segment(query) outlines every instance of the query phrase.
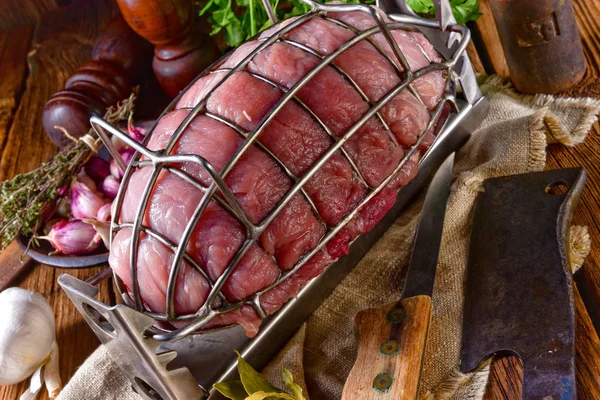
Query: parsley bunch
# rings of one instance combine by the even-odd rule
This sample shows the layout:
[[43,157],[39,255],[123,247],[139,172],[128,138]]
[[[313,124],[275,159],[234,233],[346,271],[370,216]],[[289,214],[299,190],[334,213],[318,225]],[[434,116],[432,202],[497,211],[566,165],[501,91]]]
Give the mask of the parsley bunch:
[[[479,9],[479,0],[450,0],[450,4],[454,15],[458,23],[463,23],[476,20],[481,16]],[[435,8],[432,0],[407,0],[408,5],[418,14],[427,17],[436,15]]]
[[[261,0],[210,0],[201,3],[200,16],[208,15],[208,21],[212,27],[211,36],[223,31],[226,45],[233,47],[237,46],[267,28],[271,25]],[[276,10],[279,20],[306,13],[311,7],[299,0],[269,0],[272,6]],[[466,22],[474,20],[480,17],[478,0],[450,0],[454,14],[458,22]],[[432,0],[408,0],[408,5],[417,13],[423,16],[435,16],[435,9]],[[345,3],[352,4],[373,4],[376,0],[340,0]],[[316,0],[323,3],[325,0]]]
[[[200,12],[201,16],[208,15],[208,21],[212,27],[211,35],[215,35],[223,30],[225,42],[229,46],[235,47],[267,28],[271,25],[261,0],[208,0],[203,6]],[[310,10],[310,6],[298,0],[269,0],[273,8],[276,10],[278,19],[283,20],[288,18],[306,13]],[[341,0],[349,4],[373,4],[376,0]],[[325,2],[322,0],[316,0],[320,2]]]

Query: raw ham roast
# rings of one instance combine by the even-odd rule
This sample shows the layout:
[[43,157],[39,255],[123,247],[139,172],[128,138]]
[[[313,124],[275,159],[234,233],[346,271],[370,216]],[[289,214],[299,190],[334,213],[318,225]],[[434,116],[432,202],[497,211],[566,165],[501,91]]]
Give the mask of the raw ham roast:
[[[369,192],[391,174],[430,122],[430,111],[435,108],[443,94],[446,76],[441,70],[435,70],[413,81],[414,92],[405,89],[379,111],[387,127],[376,116],[370,119],[305,183],[304,190],[310,201],[299,191],[248,250],[224,284],[222,292],[231,303],[246,299],[277,281],[283,271],[290,270],[318,245],[323,236],[359,204]],[[395,56],[381,33],[372,37],[381,50],[366,41],[361,41],[344,52],[305,85],[268,124],[225,178],[225,182],[252,223],[258,224],[266,218],[286,193],[334,143],[332,136],[340,137],[376,102],[403,81],[391,61]],[[264,32],[261,38],[246,43],[233,52],[215,71],[197,80],[181,97],[173,111],[164,115],[152,133],[147,145],[151,150],[163,150],[180,124],[197,104],[220,83],[206,101],[206,112],[195,117],[178,140],[170,154],[196,154],[204,157],[218,172],[244,141],[243,133],[252,131],[280,98],[327,55],[355,36],[355,31],[368,29],[376,24],[365,12],[329,14],[355,29],[316,16],[290,31],[285,40],[276,42],[255,55],[244,71],[237,72],[221,83],[224,76],[261,43],[261,39],[295,19],[290,19]],[[397,190],[415,176],[420,152],[417,151],[382,191],[376,196],[328,243],[289,278],[262,294],[259,301],[267,314],[273,313],[297,293],[306,282],[320,274],[327,265],[348,252],[350,242],[359,235],[370,230],[394,204]],[[221,275],[246,239],[246,230],[243,224],[215,200],[211,200],[192,233],[186,252],[213,282]],[[179,243],[186,226],[203,195],[202,190],[164,168],[153,186],[142,224],[175,244]],[[144,307],[151,312],[164,313],[169,273],[174,255],[170,248],[143,232],[138,245],[137,276]],[[194,314],[204,303],[212,286],[206,278],[185,261],[179,271],[175,292],[175,312],[179,315]],[[442,60],[431,44],[418,32],[394,30],[393,35],[413,71]],[[121,228],[113,239],[109,264],[130,292],[132,287],[129,262],[132,228]],[[146,184],[152,173],[152,167],[141,167],[135,171],[128,182],[119,219],[121,223],[133,222]],[[256,335],[261,320],[252,306],[246,305],[236,310],[216,317],[206,327],[241,323],[249,337]],[[173,165],[207,186],[211,183],[211,176],[197,163]],[[433,128],[422,141],[419,150],[427,149],[434,137]]]

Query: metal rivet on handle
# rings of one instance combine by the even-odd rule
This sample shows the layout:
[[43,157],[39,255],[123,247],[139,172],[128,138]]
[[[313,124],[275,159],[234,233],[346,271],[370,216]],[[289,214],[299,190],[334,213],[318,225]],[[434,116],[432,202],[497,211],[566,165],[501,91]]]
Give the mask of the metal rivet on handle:
[[387,321],[394,324],[403,322],[406,317],[406,311],[404,308],[401,307],[397,308],[393,308],[389,310],[386,316]]
[[390,374],[386,373],[380,373],[374,378],[373,383],[373,388],[381,392],[385,392],[390,389],[391,386],[393,382],[393,378]]
[[380,353],[386,356],[391,356],[396,354],[399,350],[399,345],[397,341],[393,340],[385,340],[380,347]]

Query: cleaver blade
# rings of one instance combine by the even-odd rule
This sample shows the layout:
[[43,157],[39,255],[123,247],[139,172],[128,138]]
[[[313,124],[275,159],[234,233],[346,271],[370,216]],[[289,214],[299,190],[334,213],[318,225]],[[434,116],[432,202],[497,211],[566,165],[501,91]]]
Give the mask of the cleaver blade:
[[[469,252],[460,367],[462,371],[472,371],[482,361],[495,353],[506,352],[519,356],[523,364],[523,399],[567,400],[576,398],[575,374],[574,308],[572,280],[568,259],[568,236],[570,219],[584,186],[586,174],[581,167],[487,179],[484,183],[483,188],[476,201]],[[556,195],[561,188],[565,191]]]

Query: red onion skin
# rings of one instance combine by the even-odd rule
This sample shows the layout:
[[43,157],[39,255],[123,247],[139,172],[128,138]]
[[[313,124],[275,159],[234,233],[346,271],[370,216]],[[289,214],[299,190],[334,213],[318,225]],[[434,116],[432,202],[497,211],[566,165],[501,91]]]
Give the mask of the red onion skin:
[[[110,173],[116,178],[120,180],[123,176],[124,172],[118,165],[114,159],[111,159],[110,164]],[[129,164],[132,158],[135,153],[134,149],[127,147],[122,150],[119,153],[121,157],[127,166]]]
[[142,142],[145,136],[146,131],[145,129],[141,127],[137,127],[132,124],[128,124],[128,128],[127,126],[129,136],[131,137],[138,142]]
[[102,221],[105,222],[110,221],[110,220],[112,213],[112,203],[107,203],[99,209],[96,218],[98,221]]
[[93,226],[82,221],[78,220],[74,220],[70,221],[60,220],[53,226],[48,235],[40,238],[50,241],[52,245],[59,253],[69,255],[83,255],[92,253],[99,248],[101,241],[96,240],[96,231]]
[[101,196],[100,194],[88,187],[85,183],[75,180],[71,185],[70,199],[71,205],[71,210],[73,217],[80,219],[91,218],[95,218],[98,211],[106,202]]
[[109,162],[97,156],[92,156],[84,166],[84,170],[86,174],[90,177],[98,184],[102,182],[110,173],[110,169]]
[[103,181],[100,185],[100,189],[105,195],[111,199],[114,199],[117,195],[120,184],[119,180],[112,175],[108,175]]

